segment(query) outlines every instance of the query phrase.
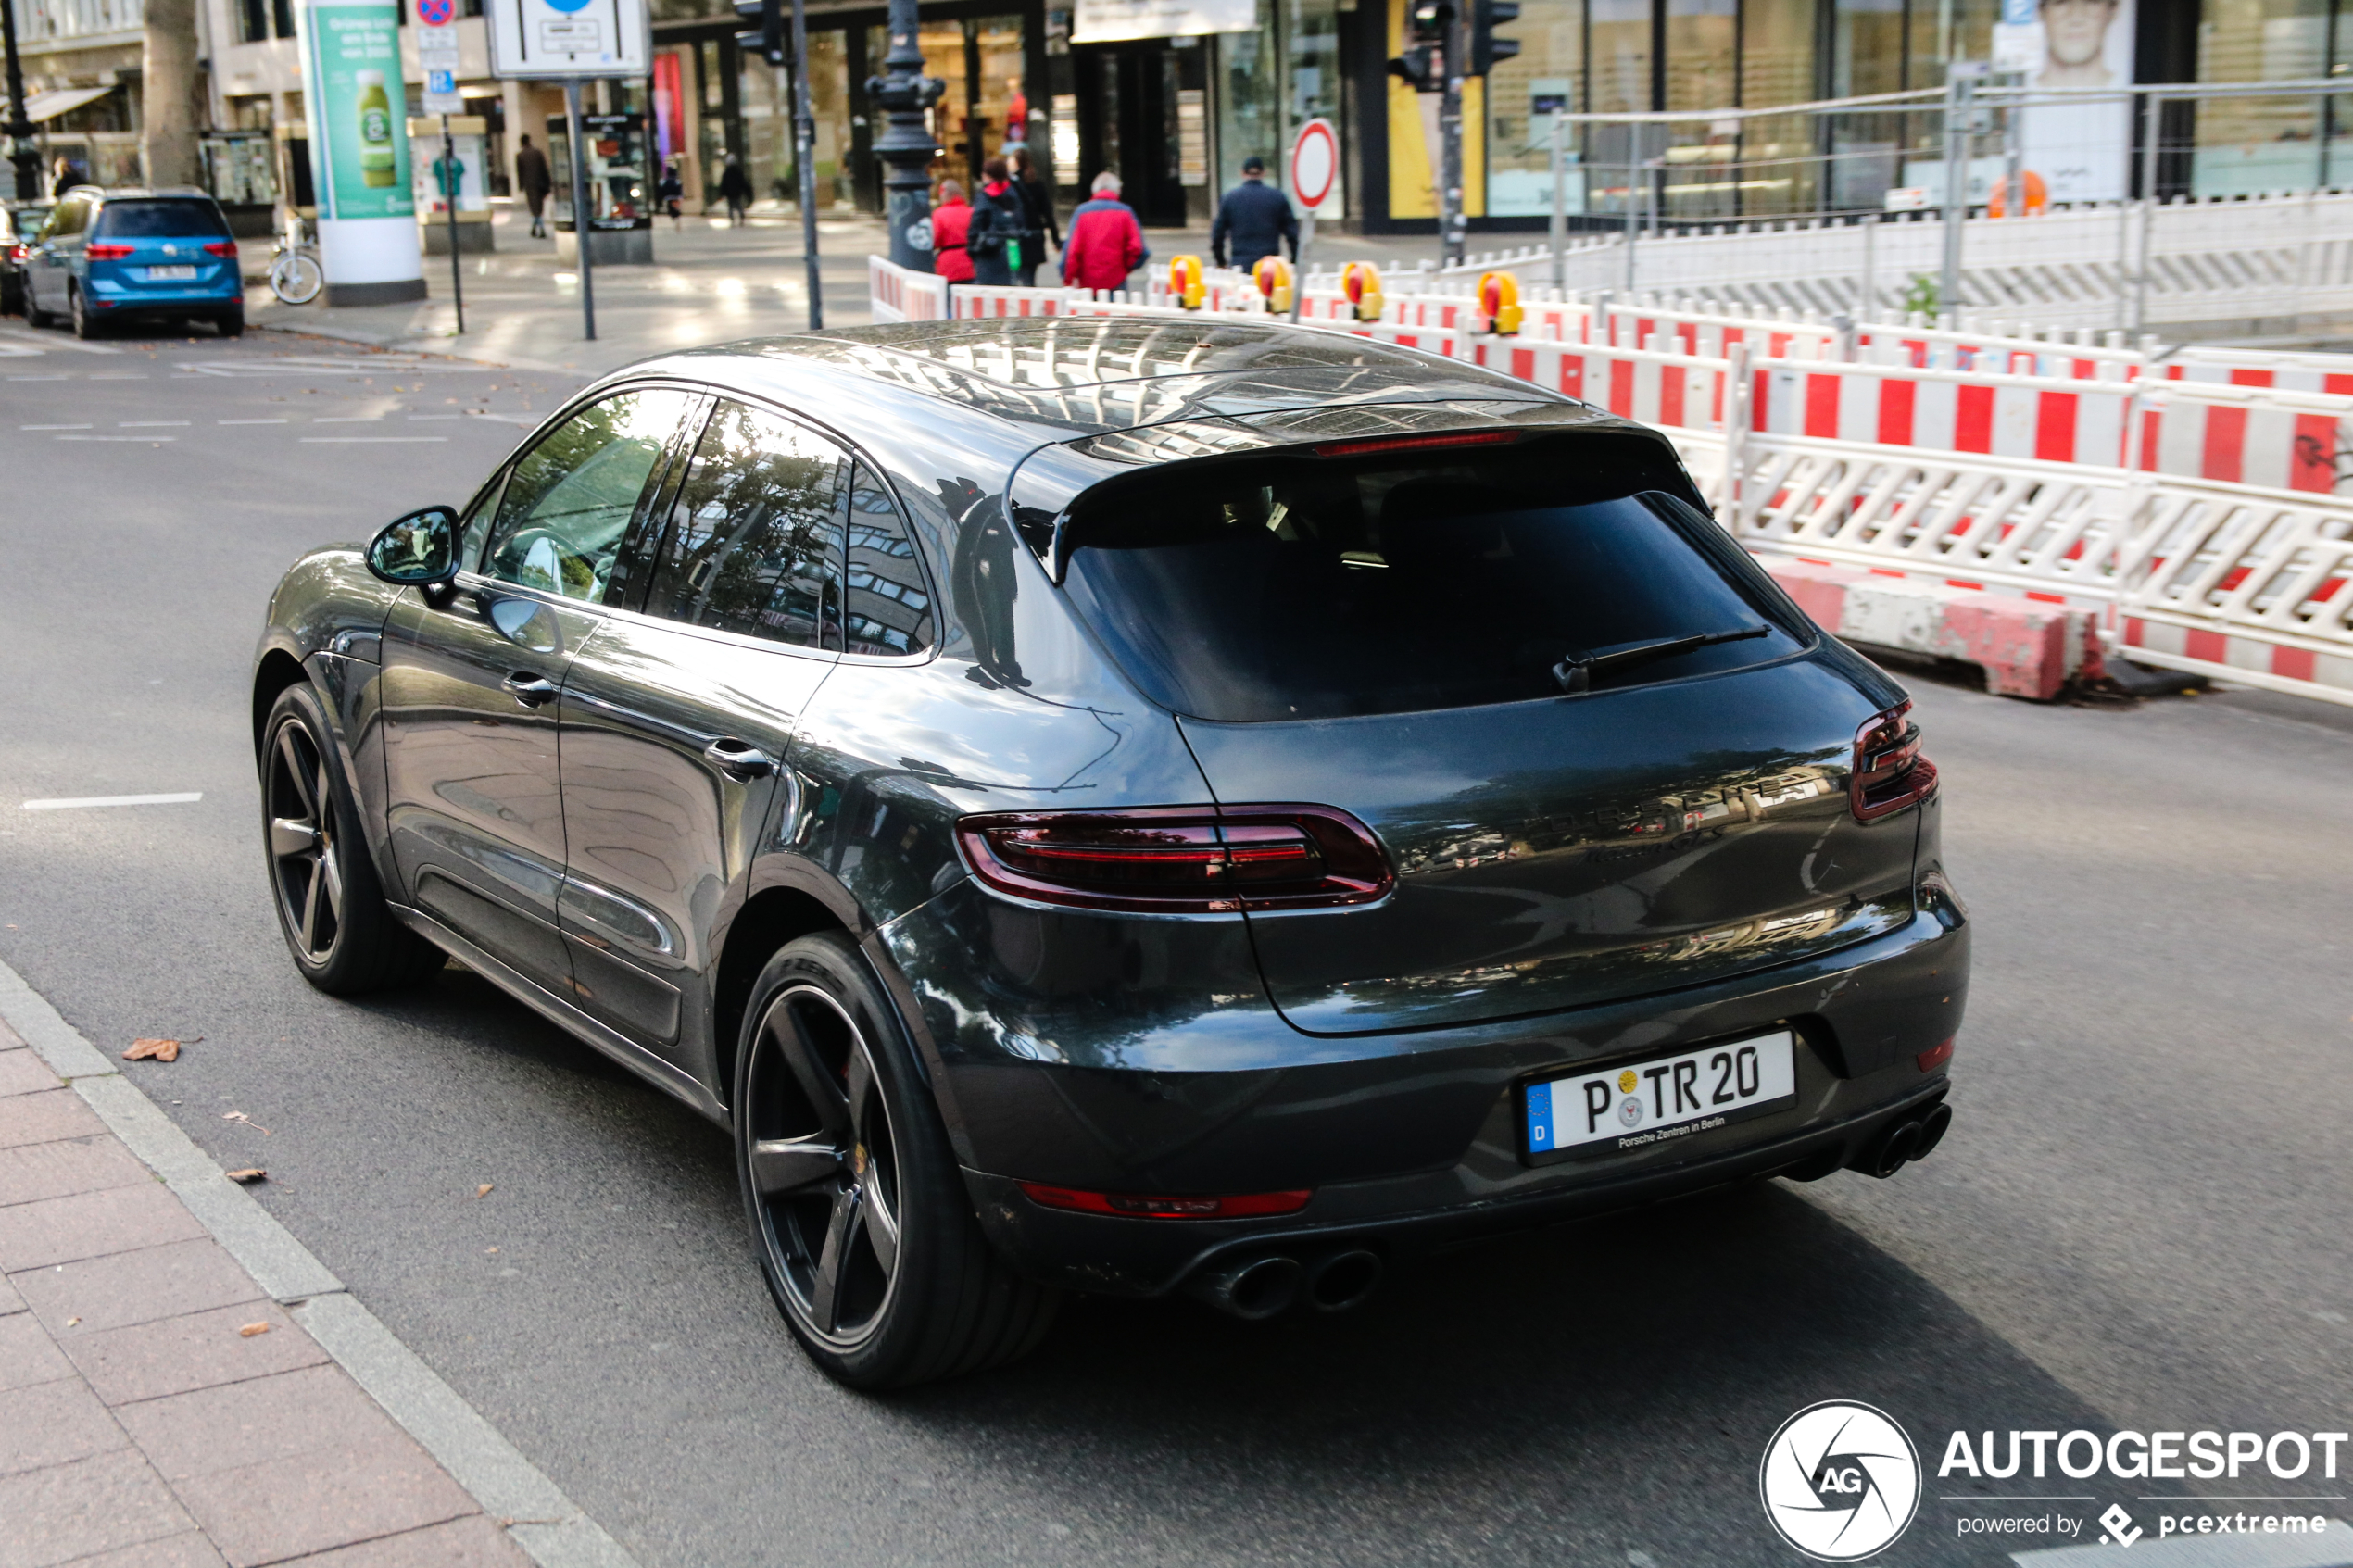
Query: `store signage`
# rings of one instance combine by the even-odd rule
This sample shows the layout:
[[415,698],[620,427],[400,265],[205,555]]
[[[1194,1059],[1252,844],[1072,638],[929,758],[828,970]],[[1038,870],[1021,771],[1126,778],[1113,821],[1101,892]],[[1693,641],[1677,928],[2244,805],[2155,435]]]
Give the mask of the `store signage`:
[[1258,28],[1258,0],[1077,0],[1071,42],[1082,44],[1142,39],[1255,32]]
[[398,39],[398,8],[387,0],[315,0],[302,9],[299,32],[310,130],[308,146],[321,219],[332,220],[410,218],[415,210],[404,134],[405,94]]
[[485,8],[493,75],[501,79],[584,80],[648,76],[651,71],[650,31],[646,0],[490,0]]

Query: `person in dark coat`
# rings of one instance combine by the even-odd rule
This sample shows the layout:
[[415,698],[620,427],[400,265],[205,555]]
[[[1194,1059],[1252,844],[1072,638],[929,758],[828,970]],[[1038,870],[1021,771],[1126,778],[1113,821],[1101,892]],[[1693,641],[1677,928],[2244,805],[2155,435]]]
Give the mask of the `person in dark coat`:
[[657,194],[663,211],[673,219],[673,232],[683,231],[683,183],[675,159],[667,162],[658,186]]
[[1015,191],[1006,161],[1001,156],[989,158],[984,166],[985,183],[972,200],[973,216],[967,245],[975,267],[974,281],[976,284],[1008,286],[1013,282],[1013,266],[1023,240],[1026,217],[1022,202]]
[[528,133],[520,137],[515,161],[516,185],[525,198],[531,217],[531,237],[546,237],[544,208],[553,182],[545,152],[533,144]]
[[1035,158],[1026,144],[1016,144],[1006,149],[1007,159],[1014,173],[1013,189],[1021,200],[1026,219],[1021,265],[1014,270],[1022,287],[1036,287],[1036,271],[1044,259],[1048,243],[1059,250],[1063,241],[1056,224],[1051,191],[1038,173]]
[[742,226],[746,221],[746,212],[752,198],[751,183],[737,157],[732,153],[727,156],[719,183],[719,192],[726,206],[731,226]]
[[1262,257],[1277,253],[1287,240],[1291,258],[1296,263],[1299,228],[1287,195],[1264,182],[1264,161],[1254,155],[1241,164],[1242,181],[1224,195],[1213,225],[1210,246],[1216,265],[1226,266],[1229,245],[1233,268],[1247,273]]

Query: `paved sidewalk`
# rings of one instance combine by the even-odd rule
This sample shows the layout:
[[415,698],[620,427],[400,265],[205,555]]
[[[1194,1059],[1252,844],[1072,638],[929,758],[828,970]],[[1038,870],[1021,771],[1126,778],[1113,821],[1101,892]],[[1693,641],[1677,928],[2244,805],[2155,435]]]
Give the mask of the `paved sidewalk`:
[[[654,264],[592,270],[598,339],[585,341],[577,270],[556,260],[552,240],[533,240],[519,210],[497,206],[493,220],[495,252],[460,257],[468,332],[456,336],[448,257],[425,257],[426,301],[403,305],[362,307],[290,307],[278,303],[264,283],[248,286],[247,317],[256,327],[303,332],[404,351],[438,353],[520,367],[599,373],[655,354],[806,328],[806,271],[799,220],[788,213],[762,214],[743,229],[704,218],[688,219],[681,229],[661,220],[653,233]],[[884,226],[875,218],[829,216],[820,220],[819,251],[827,326],[861,325],[869,321],[867,257],[887,247]],[[1434,237],[1324,235],[1314,247],[1316,262],[1374,258],[1386,267],[1437,253]],[[1155,271],[1178,254],[1210,255],[1207,230],[1153,230],[1146,232]],[[257,270],[267,266],[267,242],[256,241],[250,253]],[[1055,274],[1051,258],[1039,281]]]
[[[526,1568],[532,1561],[509,1535],[507,1521],[495,1520],[296,1320],[306,1301],[275,1299],[180,1196],[103,1122],[88,1095],[67,1084],[6,1022],[0,1022],[0,1568],[182,1568],[298,1563],[331,1568]],[[230,1204],[244,1198],[216,1168],[208,1173]],[[106,1078],[115,1096],[138,1096],[120,1077]],[[110,1121],[134,1107],[109,1104]]]

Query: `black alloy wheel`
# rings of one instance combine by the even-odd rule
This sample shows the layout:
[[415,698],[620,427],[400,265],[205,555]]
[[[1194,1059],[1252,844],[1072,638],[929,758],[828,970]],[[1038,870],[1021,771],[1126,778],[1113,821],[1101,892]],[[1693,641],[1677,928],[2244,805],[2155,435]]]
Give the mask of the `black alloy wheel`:
[[1059,1302],[1055,1291],[1015,1275],[982,1236],[941,1122],[898,1012],[854,943],[837,932],[798,938],[772,958],[754,985],[737,1052],[733,1109],[738,1167],[754,1243],[772,1295],[804,1349],[826,1374],[860,1389],[896,1386],[961,1374],[1017,1359],[1041,1339]]
[[830,1349],[851,1352],[876,1332],[897,1279],[900,1232],[898,1148],[887,1107],[877,1089],[872,1048],[841,1004],[816,985],[787,987],[771,1003],[755,1043],[746,1087],[748,1174],[762,1239],[798,1327]]
[[327,765],[319,741],[303,723],[290,722],[278,727],[264,777],[270,854],[281,915],[298,959],[308,966],[324,965],[332,958],[341,929],[345,899],[342,847],[338,844]]
[[88,340],[97,337],[100,332],[100,324],[87,307],[83,291],[78,286],[71,286],[69,292],[69,312],[72,332],[78,339]]
[[333,995],[353,995],[415,979],[443,967],[444,954],[399,923],[384,897],[321,700],[308,684],[298,684],[279,695],[264,727],[260,763],[265,847],[274,902],[284,938],[297,967],[313,985]]

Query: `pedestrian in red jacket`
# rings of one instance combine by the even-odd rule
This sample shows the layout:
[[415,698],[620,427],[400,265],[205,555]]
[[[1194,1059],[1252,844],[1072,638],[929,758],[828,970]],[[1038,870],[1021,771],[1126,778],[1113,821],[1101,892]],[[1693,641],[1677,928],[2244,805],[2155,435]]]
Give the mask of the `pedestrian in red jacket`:
[[1092,289],[1117,289],[1125,287],[1129,274],[1150,257],[1134,211],[1117,198],[1123,185],[1117,174],[1107,171],[1098,174],[1092,183],[1093,198],[1075,209],[1068,225],[1061,263],[1064,285]]
[[931,214],[935,274],[951,282],[971,282],[975,269],[966,248],[972,213],[958,181],[943,180],[939,188],[939,202]]

